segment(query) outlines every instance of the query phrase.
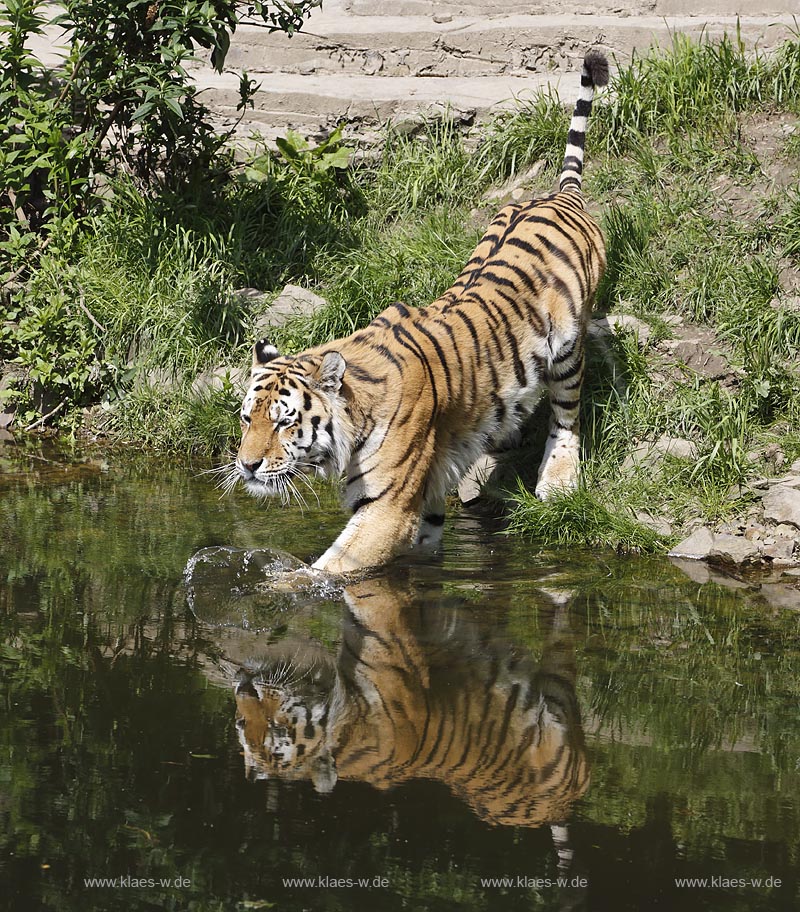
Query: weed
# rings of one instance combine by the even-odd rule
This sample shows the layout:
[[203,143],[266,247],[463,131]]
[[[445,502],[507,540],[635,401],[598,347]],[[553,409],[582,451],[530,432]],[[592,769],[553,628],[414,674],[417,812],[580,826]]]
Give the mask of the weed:
[[800,261],[800,185],[790,191],[788,198],[788,207],[781,224],[782,240],[784,252]]
[[502,112],[497,116],[475,155],[475,165],[483,181],[500,182],[540,159],[546,162],[548,175],[552,177],[555,168],[561,164],[565,137],[569,123],[569,114],[554,91],[540,93],[513,112]]
[[594,494],[585,488],[558,495],[545,502],[540,501],[521,485],[512,498],[514,506],[508,530],[542,542],[581,547],[608,547],[623,552],[652,552],[664,549],[664,539],[659,534],[624,514],[613,512]]
[[444,119],[423,123],[421,130],[412,136],[389,129],[378,167],[362,166],[360,173],[368,206],[382,221],[423,211],[427,212],[442,205],[464,206],[474,200],[479,183],[479,169],[465,147],[463,135],[451,119]]

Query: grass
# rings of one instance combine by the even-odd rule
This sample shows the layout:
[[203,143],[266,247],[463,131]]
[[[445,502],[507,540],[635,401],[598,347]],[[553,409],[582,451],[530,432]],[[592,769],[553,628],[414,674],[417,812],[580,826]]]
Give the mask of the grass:
[[584,487],[568,493],[560,494],[545,502],[540,501],[526,488],[520,485],[514,499],[515,506],[510,520],[509,531],[540,541],[564,546],[597,547],[611,548],[620,552],[650,552],[660,550],[664,545],[664,537],[623,512],[618,512],[601,501],[596,493]]
[[[780,443],[789,462],[800,455],[799,309],[780,277],[800,266],[800,39],[796,36],[770,55],[746,50],[737,37],[695,42],[676,34],[671,50],[638,55],[620,69],[592,115],[584,190],[590,207],[602,218],[609,264],[598,298],[599,307],[643,318],[653,330],[646,347],[624,332],[593,350],[584,404],[586,467],[581,491],[544,506],[519,489],[512,499],[512,528],[543,540],[658,551],[664,540],[634,518],[648,512],[666,519],[678,535],[688,519],[727,519],[746,506],[748,480],[771,470],[763,454],[769,444]],[[54,383],[72,407],[61,412],[68,427],[82,421],[81,407],[104,401],[103,424],[109,433],[155,448],[212,453],[234,445],[237,392],[230,386],[197,393],[196,375],[216,365],[245,366],[260,309],[233,293],[238,287],[256,287],[273,297],[288,280],[315,288],[330,304],[312,319],[288,324],[274,335],[280,349],[294,351],[351,332],[396,299],[422,307],[442,292],[459,272],[498,204],[485,199],[486,192],[543,160],[531,191],[550,191],[563,153],[569,113],[554,93],[546,93],[467,135],[446,120],[425,124],[414,136],[388,131],[379,157],[355,158],[347,169],[323,168],[311,152],[294,166],[258,147],[221,194],[206,198],[145,198],[124,181],[115,183],[107,209],[75,234],[55,239],[30,283],[9,306],[0,337],[0,358],[19,357],[28,378],[18,399],[33,418],[32,390]],[[713,334],[731,365],[723,380],[703,378],[666,357],[660,344],[696,325]],[[652,441],[665,434],[693,440],[698,456],[690,462],[668,458],[639,469],[624,465],[632,443]],[[760,150],[748,132],[752,125],[774,125],[777,147]],[[531,433],[524,464],[536,465],[542,436]]]

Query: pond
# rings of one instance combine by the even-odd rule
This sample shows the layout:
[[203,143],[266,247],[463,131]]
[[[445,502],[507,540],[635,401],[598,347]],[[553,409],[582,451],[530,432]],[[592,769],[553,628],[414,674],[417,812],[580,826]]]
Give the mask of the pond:
[[327,584],[293,591],[263,585],[275,567],[315,557],[343,523],[333,493],[323,488],[307,510],[258,502],[238,492],[220,499],[207,475],[166,460],[91,454],[82,458],[6,445],[0,452],[0,906],[11,909],[379,910],[639,910],[648,908],[786,910],[800,907],[800,611],[789,585],[690,578],[664,558],[620,557],[607,552],[547,551],[502,533],[498,521],[451,509],[440,554],[410,558],[345,589]]

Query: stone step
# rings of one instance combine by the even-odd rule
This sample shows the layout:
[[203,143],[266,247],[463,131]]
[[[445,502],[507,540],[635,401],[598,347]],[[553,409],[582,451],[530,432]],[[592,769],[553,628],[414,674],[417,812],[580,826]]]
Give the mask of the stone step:
[[[619,0],[584,0],[566,9],[562,0],[394,0],[391,5],[393,16],[425,16],[442,20],[448,17],[471,16],[485,18],[513,14],[557,15],[568,11],[581,15],[612,14],[623,16],[652,15],[666,17],[680,15],[742,17],[750,15],[797,14],[797,0],[760,0],[756,3],[739,0],[635,0],[623,3]],[[334,7],[352,16],[382,16],[386,9],[385,0],[325,0],[328,8]]]
[[641,52],[653,44],[668,46],[675,32],[718,39],[724,33],[736,35],[737,23],[746,46],[768,50],[788,37],[795,21],[792,16],[716,16],[679,16],[667,19],[656,16],[623,17],[610,15],[504,15],[491,18],[463,17],[440,23],[421,16],[356,16],[331,13],[311,18],[305,30],[290,38],[253,25],[242,25],[235,35],[226,65],[254,74],[284,72],[304,76],[312,74],[362,74],[370,76],[447,76],[478,77],[578,70],[586,48],[598,45],[624,63],[635,49]]
[[[343,121],[370,127],[388,121],[404,121],[422,115],[440,115],[447,111],[454,119],[469,120],[506,107],[512,107],[551,85],[566,99],[576,97],[579,85],[579,73],[571,72],[552,74],[530,74],[526,77],[492,76],[482,78],[342,75],[335,78],[317,74],[299,77],[283,73],[270,74],[254,98],[254,106],[236,132],[241,136],[256,130],[269,140],[291,128],[308,135],[326,131]],[[205,69],[194,75],[203,92],[201,96],[220,116],[223,126],[231,126],[237,121],[238,77],[232,73],[217,74]]]
[[[552,84],[566,102],[575,97],[581,60],[587,47],[600,46],[622,63],[656,43],[666,47],[675,32],[718,39],[725,31],[734,36],[738,25],[746,45],[768,50],[796,31],[796,0],[758,0],[737,20],[741,0],[636,0],[624,8],[613,6],[622,0],[590,0],[575,13],[564,14],[562,0],[436,0],[395,0],[387,16],[385,0],[327,0],[292,39],[251,23],[242,25],[234,36],[222,76],[200,60],[192,70],[206,102],[226,127],[237,123],[238,71],[244,69],[262,85],[254,104],[237,129],[238,136],[256,130],[271,138],[293,127],[310,136],[345,120],[366,126],[452,108],[456,117],[482,116]],[[35,54],[52,66],[62,55],[63,33],[53,26],[29,42]]]

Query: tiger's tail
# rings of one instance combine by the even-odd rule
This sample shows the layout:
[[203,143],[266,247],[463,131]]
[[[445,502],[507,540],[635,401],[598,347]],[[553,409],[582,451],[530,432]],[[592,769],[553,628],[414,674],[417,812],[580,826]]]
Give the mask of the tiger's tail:
[[571,121],[559,185],[560,190],[574,189],[580,191],[582,184],[582,176],[586,130],[588,118],[591,111],[595,88],[605,86],[609,79],[609,68],[607,59],[603,53],[595,49],[591,49],[585,54],[581,75],[581,86]]

